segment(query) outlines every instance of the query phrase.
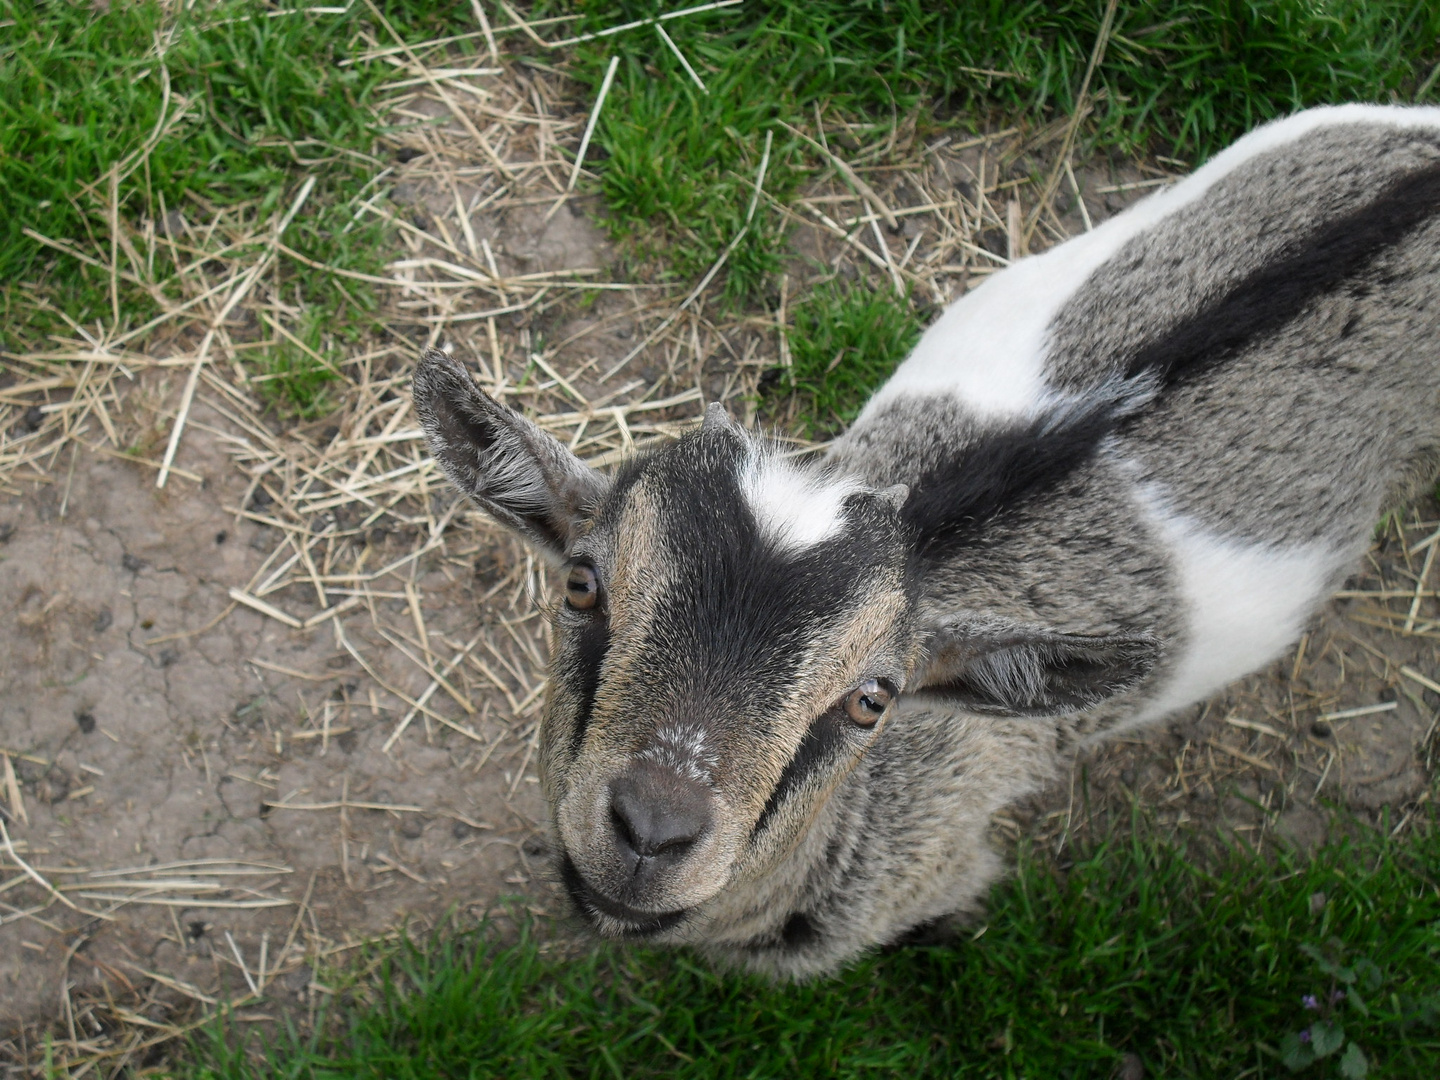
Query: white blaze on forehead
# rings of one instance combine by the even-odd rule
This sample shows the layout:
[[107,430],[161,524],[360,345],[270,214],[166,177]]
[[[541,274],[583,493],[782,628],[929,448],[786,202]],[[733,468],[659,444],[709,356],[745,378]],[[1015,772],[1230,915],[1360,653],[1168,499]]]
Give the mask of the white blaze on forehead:
[[844,499],[864,488],[854,477],[838,477],[796,467],[788,461],[756,448],[748,457],[739,477],[740,489],[763,535],[783,550],[800,551],[833,537],[844,527]]

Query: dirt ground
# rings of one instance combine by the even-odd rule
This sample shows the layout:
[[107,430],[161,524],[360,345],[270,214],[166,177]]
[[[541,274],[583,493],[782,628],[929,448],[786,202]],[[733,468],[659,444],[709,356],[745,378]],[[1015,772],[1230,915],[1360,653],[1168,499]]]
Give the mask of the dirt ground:
[[[422,346],[446,343],[593,461],[604,464],[693,423],[704,399],[730,399],[736,413],[752,414],[759,374],[777,361],[776,312],[712,320],[699,304],[668,325],[676,294],[617,280],[616,255],[576,198],[552,210],[566,177],[546,174],[547,140],[577,140],[584,113],[517,76],[508,109],[535,108],[534,131],[493,145],[536,166],[485,209],[466,211],[491,195],[463,130],[402,156],[388,204],[405,246],[394,262],[396,335],[365,360],[334,414],[308,425],[286,421],[219,375],[201,380],[168,485],[156,488],[156,458],[173,423],[196,334],[183,328],[145,344],[154,366],[105,385],[110,419],[131,456],[77,436],[8,478],[0,507],[0,849],[0,1034],[15,1062],[31,1058],[36,1031],[58,1030],[78,1053],[111,1053],[117,1028],[130,1026],[129,1057],[219,1001],[266,997],[267,1007],[310,1007],[328,991],[315,972],[368,937],[486,914],[510,898],[539,915],[563,910],[546,877],[544,811],[534,767],[547,629],[532,596],[546,587],[533,558],[454,497],[419,448],[404,378]],[[1430,502],[1387,525],[1374,550],[1291,656],[1156,730],[1086,754],[1070,782],[999,817],[997,829],[1062,847],[1084,827],[1080,808],[1138,798],[1163,820],[1230,831],[1255,844],[1318,844],[1338,808],[1402,832],[1430,791],[1440,693],[1440,611],[1431,574],[1440,510]],[[1012,137],[1004,154],[991,143],[912,152],[912,171],[869,174],[883,196],[902,209],[954,191],[953,206],[989,207],[968,223],[965,242],[1014,255],[1016,214],[1003,203],[1040,140]],[[1100,163],[1077,172],[1085,197],[1056,208],[1056,236],[1110,216],[1163,180],[1163,171]],[[82,397],[78,387],[26,391],[18,366],[0,384],[0,422],[15,447],[44,433]],[[835,272],[880,272],[849,240],[811,222],[796,229],[795,274],[828,262]],[[490,274],[488,299],[424,288],[425,261],[463,258]],[[942,305],[1003,259],[948,268],[943,251],[933,259],[931,302]],[[615,285],[549,306],[538,298],[566,274]],[[250,315],[234,319],[225,346],[232,358],[267,331]],[[885,234],[895,264],[914,256],[925,230],[910,226]],[[846,195],[833,176],[818,178],[814,202],[838,218]],[[611,383],[604,370],[634,351],[634,363]],[[469,321],[467,304],[500,313]]]

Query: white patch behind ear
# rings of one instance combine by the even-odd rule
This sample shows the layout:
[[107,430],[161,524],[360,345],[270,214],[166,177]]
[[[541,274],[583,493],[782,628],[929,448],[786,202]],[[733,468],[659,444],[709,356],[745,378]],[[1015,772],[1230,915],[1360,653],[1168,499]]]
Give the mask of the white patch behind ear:
[[1362,552],[1322,541],[1285,548],[1217,534],[1173,508],[1160,485],[1146,485],[1137,492],[1138,501],[1171,551],[1188,611],[1187,638],[1168,683],[1144,710],[1113,731],[1135,728],[1205,698],[1283,654],[1300,635],[1308,618],[1338,585]]
[[828,476],[820,472],[797,468],[786,460],[756,448],[748,457],[739,477],[740,488],[764,536],[784,551],[799,552],[836,535],[844,526],[844,499],[863,490],[863,485],[857,478]]

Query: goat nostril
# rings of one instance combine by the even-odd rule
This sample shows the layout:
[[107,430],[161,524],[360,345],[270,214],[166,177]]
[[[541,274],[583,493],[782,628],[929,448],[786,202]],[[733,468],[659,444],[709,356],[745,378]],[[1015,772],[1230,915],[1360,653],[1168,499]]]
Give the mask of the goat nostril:
[[618,806],[612,803],[610,814],[612,825],[618,837],[626,848],[637,853],[639,845],[631,823]]
[[712,820],[711,795],[706,788],[687,779],[655,770],[637,769],[616,780],[611,789],[610,818],[615,839],[623,853],[642,859],[661,859],[669,863],[683,858],[709,828]]

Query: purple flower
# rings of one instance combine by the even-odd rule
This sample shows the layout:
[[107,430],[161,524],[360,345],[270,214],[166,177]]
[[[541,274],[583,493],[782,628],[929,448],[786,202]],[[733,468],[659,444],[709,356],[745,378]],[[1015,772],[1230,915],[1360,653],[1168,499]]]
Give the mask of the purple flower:
[[1316,1011],[1320,1007],[1316,996],[1312,994],[1307,994],[1302,997],[1302,1005],[1306,1010]]
[[1332,1005],[1344,999],[1346,995],[1342,990],[1337,989],[1332,992],[1330,999]]
[[1309,1028],[1302,1030],[1299,1034],[1299,1040],[1303,1043],[1309,1043],[1311,1040],[1311,1033]]

